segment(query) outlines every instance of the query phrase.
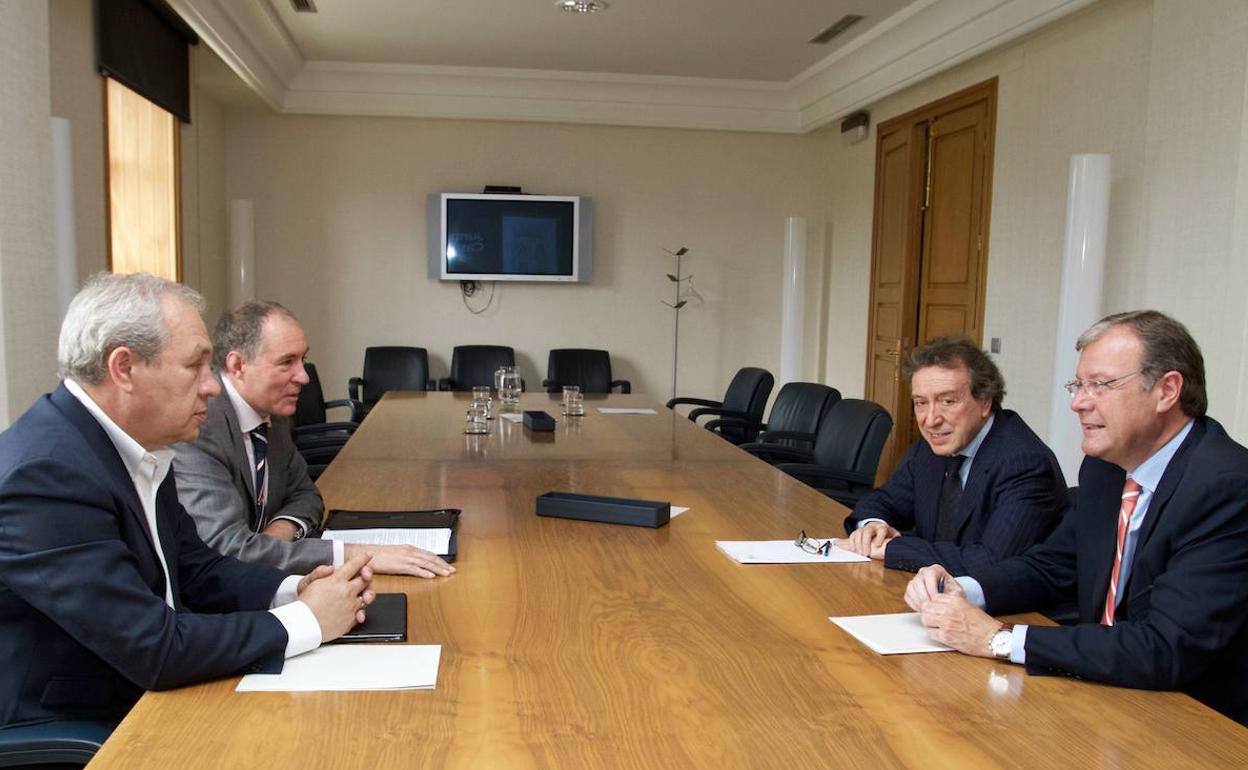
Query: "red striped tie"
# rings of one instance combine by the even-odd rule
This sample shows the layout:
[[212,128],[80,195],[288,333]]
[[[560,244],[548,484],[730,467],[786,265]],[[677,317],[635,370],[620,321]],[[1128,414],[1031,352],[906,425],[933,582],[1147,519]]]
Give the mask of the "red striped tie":
[[1134,479],[1127,479],[1124,485],[1118,520],[1117,543],[1114,561],[1104,609],[1101,621],[1103,625],[1110,626],[1114,625],[1114,618],[1118,584],[1125,540],[1130,520],[1138,499],[1141,487]]

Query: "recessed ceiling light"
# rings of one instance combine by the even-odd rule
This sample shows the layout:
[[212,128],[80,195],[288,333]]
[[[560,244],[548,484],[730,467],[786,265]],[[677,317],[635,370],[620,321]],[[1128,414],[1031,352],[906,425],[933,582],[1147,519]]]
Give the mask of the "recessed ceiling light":
[[607,9],[609,5],[603,0],[560,0],[554,4],[558,8],[564,11],[579,13],[591,13]]

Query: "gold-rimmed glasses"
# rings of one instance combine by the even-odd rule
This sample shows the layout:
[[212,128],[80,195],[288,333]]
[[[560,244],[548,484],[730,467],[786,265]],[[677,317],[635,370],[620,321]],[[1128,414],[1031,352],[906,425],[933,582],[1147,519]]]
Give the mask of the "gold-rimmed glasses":
[[1064,384],[1063,389],[1067,391],[1072,399],[1076,397],[1081,390],[1086,392],[1093,398],[1099,398],[1112,389],[1114,385],[1134,376],[1141,374],[1145,371],[1143,369],[1111,379],[1103,380],[1084,381],[1076,378]]

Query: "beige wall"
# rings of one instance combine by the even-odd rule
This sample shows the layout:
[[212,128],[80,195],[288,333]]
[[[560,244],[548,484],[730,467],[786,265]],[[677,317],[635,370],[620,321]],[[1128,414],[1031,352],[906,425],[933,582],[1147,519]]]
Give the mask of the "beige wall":
[[[682,311],[680,393],[717,397],[734,371],[745,364],[778,368],[779,302],[785,216],[807,216],[811,229],[811,273],[819,275],[822,237],[820,135],[799,137],[712,132],[439,120],[278,116],[261,110],[226,110],[226,197],[252,200],[255,214],[257,294],[287,303],[304,321],[328,396],[343,396],[347,377],[358,374],[366,345],[407,344],[429,348],[434,376],[445,376],[454,344],[493,343],[515,346],[524,377],[534,386],[542,380],[549,347],[601,347],[611,350],[616,377],[632,379],[635,390],[664,396],[669,392],[672,315],[658,300],[669,298],[671,261],[662,248],[686,245],[692,250],[686,264],[707,304]],[[486,184],[521,184],[526,191],[594,197],[594,280],[585,286],[498,282],[493,305],[482,315],[472,315],[461,300],[458,285],[426,277],[426,194],[441,191],[476,191]]]
[[[181,221],[183,281],[203,293],[208,303],[206,315],[210,327],[229,302],[226,295],[227,231],[224,185],[225,171],[222,105],[201,89],[193,89],[191,102],[192,124],[182,124],[180,142],[182,184]],[[205,58],[215,56],[204,44],[191,49],[192,83],[198,68],[205,65]]]
[[[1244,114],[1248,41],[1248,4],[1227,0],[1192,3],[1163,0],[1118,0],[1099,4],[1002,51],[990,53],[872,106],[875,124],[972,84],[998,76],[999,94],[987,294],[985,338],[1002,337],[1004,349],[998,359],[1008,381],[1008,405],[1020,411],[1043,436],[1047,429],[1069,157],[1080,152],[1110,153],[1113,170],[1104,311],[1150,306],[1169,312],[1186,322],[1204,349],[1209,370],[1212,412],[1242,439],[1248,436],[1248,413],[1239,408],[1245,362],[1245,258],[1248,190],[1241,150],[1248,135]],[[827,376],[848,381],[861,393],[865,362],[874,146],[873,140],[849,147],[829,138],[825,172],[836,181],[827,210],[831,236]]]

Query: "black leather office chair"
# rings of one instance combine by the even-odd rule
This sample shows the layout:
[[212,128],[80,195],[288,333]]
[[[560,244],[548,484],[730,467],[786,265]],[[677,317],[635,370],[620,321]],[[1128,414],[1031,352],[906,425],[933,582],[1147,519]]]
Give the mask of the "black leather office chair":
[[348,387],[351,400],[360,402],[361,407],[353,418],[358,423],[386,392],[396,390],[434,390],[434,383],[429,377],[428,358],[426,348],[397,346],[366,347],[362,376],[350,378]]
[[671,399],[665,404],[670,410],[678,405],[691,405],[698,407],[690,411],[687,416],[693,422],[704,416],[737,419],[739,423],[721,429],[717,432],[724,438],[736,444],[746,443],[755,439],[762,424],[763,413],[774,382],[773,376],[766,370],[755,367],[746,367],[739,370],[728,385],[723,402],[689,397],[679,397]]
[[352,418],[363,409],[361,403],[348,399],[341,399],[325,402],[316,366],[308,361],[304,365],[310,381],[301,389],[292,421],[292,436],[296,447],[308,464],[310,475],[314,481],[342,448],[358,426],[354,421],[329,422],[327,418],[328,409],[344,408],[350,409]]
[[[784,385],[774,401],[767,422],[761,426],[757,441],[740,445],[742,449],[756,454],[770,446],[778,446],[812,450],[821,424],[833,405],[842,399],[839,391],[826,385],[815,383],[792,382]],[[732,418],[721,418],[707,423],[705,428],[718,431],[727,426],[742,425],[742,421]]]
[[852,508],[862,496],[873,488],[881,454],[893,425],[891,417],[883,407],[872,402],[858,399],[842,399],[832,406],[820,427],[813,449],[809,453],[800,449],[769,445],[764,458],[776,464],[777,468],[813,487],[848,507]]
[[112,731],[114,725],[91,721],[71,721],[67,720],[20,726],[0,729],[0,768],[43,767],[75,768],[85,766],[96,753]]
[[616,380],[612,379],[609,351],[590,349],[552,349],[549,353],[546,379],[541,383],[548,393],[559,393],[564,386],[573,385],[580,386],[582,393],[610,393],[613,388],[619,388],[621,393],[631,393],[631,383],[627,380]]
[[494,375],[498,368],[505,366],[515,366],[514,349],[508,346],[488,345],[466,345],[453,348],[449,376],[438,381],[438,390],[467,391],[475,387],[485,386],[494,387]]

